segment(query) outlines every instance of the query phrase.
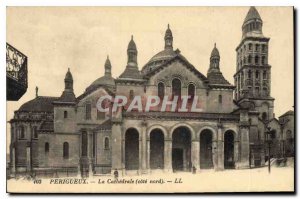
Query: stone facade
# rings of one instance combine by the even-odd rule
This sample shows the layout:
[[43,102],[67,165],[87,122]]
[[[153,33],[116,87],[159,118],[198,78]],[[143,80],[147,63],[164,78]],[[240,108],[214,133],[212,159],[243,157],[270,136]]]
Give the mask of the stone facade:
[[[60,97],[44,97],[36,95],[36,98],[22,105],[15,113],[14,118],[10,121],[11,127],[10,161],[11,173],[19,175],[26,173],[48,176],[64,176],[79,175],[83,176],[111,174],[117,170],[121,175],[150,173],[158,171],[171,172],[210,169],[220,170],[229,169],[239,169],[263,166],[266,160],[265,132],[268,125],[275,133],[271,156],[276,157],[292,156],[294,152],[294,118],[294,114],[291,110],[277,119],[273,117],[273,107],[274,98],[270,97],[271,82],[270,78],[271,66],[267,63],[269,38],[265,38],[262,34],[262,21],[256,9],[252,6],[248,13],[243,26],[243,38],[237,49],[237,67],[234,87],[222,76],[219,52],[215,44],[210,57],[210,64],[207,76],[201,74],[178,50],[173,50],[173,36],[169,25],[165,35],[165,49],[158,53],[139,71],[137,61],[138,50],[132,36],[127,52],[128,62],[123,73],[115,80],[111,75],[111,65],[108,57],[105,66],[105,74],[90,85],[82,95],[75,97],[73,90],[73,78],[69,69],[65,78],[65,89]],[[188,112],[181,112],[176,109],[172,111],[171,105],[167,106],[167,111],[160,112],[161,104],[153,108],[149,112],[127,111],[133,96],[141,96],[143,103],[147,96],[168,96],[170,101],[175,96],[188,96],[192,98],[199,97],[196,105],[200,112],[191,111],[191,102],[187,102]],[[98,110],[97,103],[100,97],[107,95],[114,96],[121,95],[128,96],[129,102],[115,112],[110,112],[103,113]],[[111,109],[112,103],[104,105]],[[183,101],[178,101],[176,105],[181,105]]]

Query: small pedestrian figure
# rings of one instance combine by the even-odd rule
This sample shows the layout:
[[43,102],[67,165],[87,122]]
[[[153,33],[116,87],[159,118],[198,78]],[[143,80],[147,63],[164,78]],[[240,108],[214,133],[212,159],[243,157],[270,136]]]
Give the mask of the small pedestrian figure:
[[192,171],[193,172],[191,173],[196,174],[196,168],[193,164]]
[[118,180],[118,176],[119,176],[117,169],[115,169],[114,173],[114,177],[117,181]]

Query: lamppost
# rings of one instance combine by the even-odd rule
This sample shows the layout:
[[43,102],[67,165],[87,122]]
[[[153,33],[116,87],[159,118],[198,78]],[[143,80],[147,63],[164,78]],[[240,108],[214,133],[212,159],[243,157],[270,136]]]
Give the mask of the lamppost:
[[271,146],[273,141],[274,135],[275,132],[272,130],[270,129],[272,128],[266,125],[265,140],[265,141],[268,145],[268,170],[269,174],[271,171],[271,167],[270,156]]

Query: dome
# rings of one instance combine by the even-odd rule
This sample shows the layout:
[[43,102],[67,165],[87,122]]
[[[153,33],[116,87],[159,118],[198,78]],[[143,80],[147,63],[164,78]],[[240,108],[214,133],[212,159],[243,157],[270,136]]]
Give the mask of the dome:
[[37,96],[36,98],[25,103],[18,109],[18,111],[33,112],[53,112],[53,102],[59,99],[58,97],[51,97]]
[[175,51],[172,49],[168,48],[158,53],[152,57],[149,61],[144,67],[142,71],[147,73],[148,72],[153,69],[165,62],[168,61],[173,58],[178,54],[177,50]]
[[115,82],[114,78],[113,78],[109,76],[103,76],[101,77],[96,80],[88,87],[87,87],[86,91],[93,89],[100,86],[115,87]]
[[158,53],[152,57],[148,63],[149,64],[150,64],[157,61],[163,61],[168,60],[176,56],[177,54],[174,50],[170,49],[165,49],[167,50],[164,50]]

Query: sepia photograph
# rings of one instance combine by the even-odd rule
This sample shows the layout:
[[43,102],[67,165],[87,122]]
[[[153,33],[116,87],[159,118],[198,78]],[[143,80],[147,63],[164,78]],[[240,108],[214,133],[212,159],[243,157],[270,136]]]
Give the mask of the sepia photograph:
[[241,193],[295,193],[295,134],[294,33],[294,6],[188,7],[40,7],[6,6],[6,188],[8,193]]

